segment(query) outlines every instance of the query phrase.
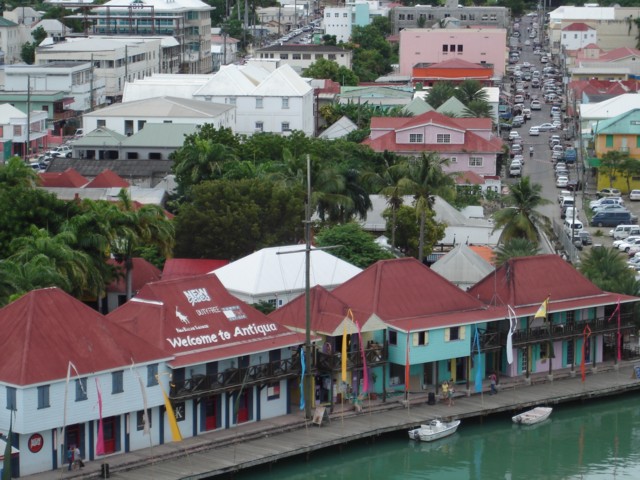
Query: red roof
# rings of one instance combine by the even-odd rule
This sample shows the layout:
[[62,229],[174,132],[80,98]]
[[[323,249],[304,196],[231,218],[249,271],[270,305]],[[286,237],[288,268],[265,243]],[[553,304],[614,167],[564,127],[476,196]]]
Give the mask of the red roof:
[[73,168],[69,168],[61,173],[44,172],[40,174],[41,184],[42,187],[62,188],[79,188],[84,186],[89,183],[89,180],[83,176]]
[[622,302],[636,302],[639,298],[605,292],[579,273],[576,269],[557,255],[539,255],[529,257],[513,258],[483,279],[470,289],[468,293],[489,304],[512,306],[520,316],[534,314],[545,299],[550,296],[549,311],[557,311],[616,303],[619,297]]
[[114,187],[121,188],[126,188],[130,186],[130,184],[114,172],[108,169],[105,169],[93,179],[90,183],[85,186],[85,188],[110,188]]
[[580,22],[574,22],[563,28],[562,31],[582,31],[595,30],[594,28],[584,23]]
[[162,280],[168,280],[205,274],[212,272],[219,268],[228,264],[229,260],[195,259],[177,259],[166,259],[162,273]]
[[[134,293],[138,291],[148,283],[161,280],[161,271],[152,264],[143,258],[133,258],[132,279],[132,289]],[[108,263],[117,267],[119,275],[107,288],[107,292],[126,292],[126,273],[124,265],[112,259],[110,259]]]
[[485,260],[491,265],[495,265],[495,254],[492,248],[487,246],[479,245],[469,245],[469,248]]
[[481,185],[485,183],[485,179],[481,176],[474,172],[470,171],[462,171],[464,172],[459,172],[454,176],[456,184],[461,185]]
[[[477,118],[451,118],[434,111],[430,111],[414,117],[375,117],[371,119],[371,130],[392,130],[374,139],[368,138],[361,143],[369,146],[374,150],[379,152],[386,151],[400,152],[405,151],[413,152],[426,150],[444,153],[450,153],[464,151],[475,153],[500,153],[502,149],[502,140],[497,137],[487,140],[470,130],[491,130],[492,123],[491,119]],[[465,132],[465,144],[416,144],[412,143],[400,144],[396,142],[396,132],[407,129],[431,124]]]
[[0,310],[0,327],[3,332],[0,342],[3,360],[0,364],[0,382],[21,386],[57,381],[66,378],[69,362],[73,363],[81,375],[128,367],[134,362],[138,364],[161,361],[171,356],[108,320],[101,314],[57,288],[49,288],[32,291]]
[[108,318],[133,333],[141,336],[154,345],[176,358],[172,365],[196,364],[260,352],[275,348],[298,345],[304,342],[304,335],[293,333],[274,320],[229,294],[217,277],[211,274],[147,284],[133,299],[109,314]]
[[424,67],[419,67],[423,70],[448,68],[449,69],[476,69],[480,68],[491,69],[492,67],[485,64],[474,63],[459,58],[455,58],[436,63],[434,63]]
[[635,49],[627,47],[621,47],[606,52],[599,56],[598,60],[603,61],[613,61],[622,59],[628,57],[640,57],[640,50]]

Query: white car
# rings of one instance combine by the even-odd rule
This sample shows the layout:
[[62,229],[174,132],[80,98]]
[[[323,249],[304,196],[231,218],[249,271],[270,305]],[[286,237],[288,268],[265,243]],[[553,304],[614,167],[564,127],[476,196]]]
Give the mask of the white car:
[[631,240],[628,239],[632,237],[628,237],[627,239],[618,245],[618,249],[621,251],[630,252],[631,247],[635,247],[640,246],[640,238],[636,238]]
[[640,240],[640,236],[629,236],[629,237],[622,239],[618,239],[613,241],[612,246],[615,248],[619,248],[622,243],[630,243],[635,241],[636,240]]
[[629,194],[629,199],[632,201],[639,201],[640,199],[640,190],[636,189],[633,189]]
[[538,127],[536,126],[532,126],[529,130],[529,135],[532,136],[538,136],[540,135],[540,131]]
[[569,180],[569,178],[565,176],[559,176],[556,181],[556,187],[561,188],[567,187]]
[[46,153],[53,157],[64,157],[71,158],[72,154],[72,148],[67,145],[61,145],[50,150]]
[[533,100],[532,102],[531,100],[530,106],[531,110],[541,110],[542,106],[540,101],[538,100]]
[[564,197],[571,197],[572,193],[571,191],[565,190],[561,190],[558,195],[558,203],[562,203]]
[[519,134],[516,130],[512,130],[510,131],[508,139],[510,140],[514,140],[520,138],[521,138]]

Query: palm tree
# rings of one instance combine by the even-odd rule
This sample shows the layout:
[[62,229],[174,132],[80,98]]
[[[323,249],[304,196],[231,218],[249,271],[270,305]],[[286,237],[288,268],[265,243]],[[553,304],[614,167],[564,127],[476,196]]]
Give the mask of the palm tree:
[[202,181],[220,178],[222,175],[224,164],[229,161],[236,160],[233,148],[221,143],[215,143],[207,138],[196,136],[191,142],[187,143],[180,149],[175,152],[174,170],[179,185],[184,189],[202,182]]
[[56,286],[70,293],[73,288],[69,278],[65,277],[60,271],[58,271],[49,258],[43,255],[38,255],[25,263],[9,260],[0,260],[0,306],[15,300],[24,294],[35,289]]
[[494,231],[500,228],[504,228],[500,238],[500,243],[505,243],[514,238],[526,238],[537,245],[539,237],[538,229],[545,221],[548,222],[548,218],[537,212],[536,208],[542,205],[549,204],[549,200],[545,199],[541,196],[542,186],[539,184],[531,184],[529,177],[523,177],[519,182],[511,186],[510,192],[505,201],[508,206],[494,213],[493,217],[495,224]]
[[454,94],[464,105],[468,106],[472,102],[481,101],[486,103],[488,100],[488,95],[479,81],[471,79],[468,79],[461,82],[457,87]]
[[34,187],[37,183],[39,178],[36,172],[19,157],[11,157],[5,165],[0,167],[0,184],[6,185],[7,187],[12,186]]
[[593,248],[586,254],[582,258],[580,269],[581,273],[603,290],[618,293],[630,295],[637,295],[640,290],[640,284],[635,279],[634,272],[628,268],[624,259],[619,253],[617,249],[599,246]]
[[489,103],[483,100],[473,100],[466,105],[462,113],[462,117],[473,118],[493,118],[493,112],[492,108]]
[[525,238],[513,238],[500,245],[496,249],[494,259],[496,267],[500,267],[512,258],[520,257],[533,256],[538,255],[538,247],[536,244]]
[[424,152],[419,159],[410,159],[389,169],[400,171],[392,174],[399,174],[403,177],[402,186],[403,191],[409,191],[414,195],[416,212],[418,216],[420,229],[419,236],[418,260],[422,261],[424,257],[424,245],[425,227],[427,212],[433,209],[434,198],[435,194],[450,200],[455,194],[453,178],[443,171],[443,167],[449,164],[449,159],[444,159],[434,152]]
[[439,107],[455,94],[455,86],[451,82],[445,81],[439,81],[430,89],[429,93],[425,99],[428,104],[435,109]]

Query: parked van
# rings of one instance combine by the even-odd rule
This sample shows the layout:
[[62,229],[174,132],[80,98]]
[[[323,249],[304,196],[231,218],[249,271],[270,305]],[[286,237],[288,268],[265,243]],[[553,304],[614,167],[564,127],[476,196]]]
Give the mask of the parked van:
[[575,205],[574,198],[573,196],[567,196],[563,197],[560,203],[561,208],[564,209],[569,206],[573,206]]
[[514,177],[520,177],[522,173],[522,167],[520,163],[519,162],[515,162],[510,165],[509,172],[509,176]]
[[581,221],[579,220],[572,221],[572,219],[567,218],[564,222],[564,230],[566,234],[571,238],[572,232],[572,230],[574,234],[579,232],[583,229],[583,225]]
[[591,221],[591,226],[595,226],[599,227],[608,226],[613,227],[624,224],[631,224],[631,212],[623,210],[612,209],[596,212]]
[[640,226],[636,225],[618,225],[613,231],[612,235],[615,240],[624,239],[632,235],[636,235],[640,236]]
[[568,206],[562,210],[561,218],[570,220],[574,219],[579,220],[579,214],[577,210],[574,206]]

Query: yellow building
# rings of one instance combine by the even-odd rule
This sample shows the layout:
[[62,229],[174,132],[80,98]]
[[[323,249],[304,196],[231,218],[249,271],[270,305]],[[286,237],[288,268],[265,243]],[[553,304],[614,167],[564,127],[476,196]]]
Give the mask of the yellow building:
[[[629,157],[638,161],[638,172],[631,175],[629,184],[631,189],[640,188],[640,109],[633,109],[610,119],[599,121],[594,128],[594,147],[597,158],[601,161],[604,155],[611,151],[621,152],[621,159]],[[613,185],[610,185],[610,176],[601,165],[598,177],[598,189],[612,186],[618,188],[624,192],[628,192],[627,179],[628,175],[619,170],[613,173]]]

